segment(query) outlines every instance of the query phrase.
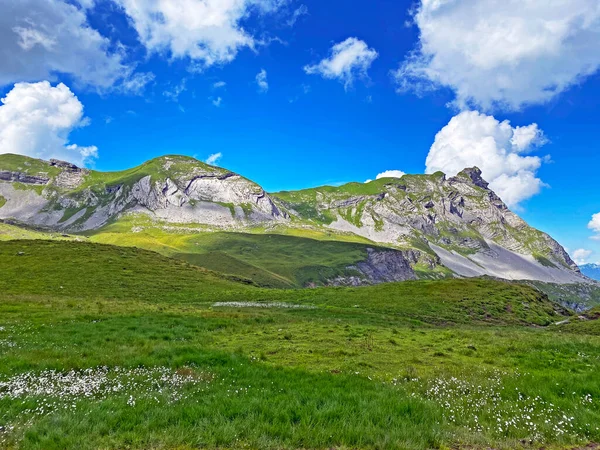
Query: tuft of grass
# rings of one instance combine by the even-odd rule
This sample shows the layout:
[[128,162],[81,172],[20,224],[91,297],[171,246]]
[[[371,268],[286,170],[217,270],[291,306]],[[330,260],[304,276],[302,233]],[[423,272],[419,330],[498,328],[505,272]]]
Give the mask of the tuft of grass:
[[546,267],[555,268],[557,268],[557,266],[545,256],[535,253],[534,256],[537,261],[541,264]]
[[12,185],[12,186],[15,190],[28,191],[34,191],[39,195],[41,195],[46,187],[45,185],[29,184],[22,183],[20,182],[14,182],[10,184]]

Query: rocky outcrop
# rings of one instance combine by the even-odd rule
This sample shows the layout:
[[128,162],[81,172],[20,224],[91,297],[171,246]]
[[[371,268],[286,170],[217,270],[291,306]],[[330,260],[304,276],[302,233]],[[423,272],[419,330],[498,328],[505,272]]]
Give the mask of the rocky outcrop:
[[24,173],[18,172],[0,171],[0,181],[13,182],[17,182],[25,184],[40,185],[46,185],[51,179],[47,177],[42,175],[31,175]]
[[54,180],[54,184],[58,187],[64,189],[74,189],[80,186],[84,181],[86,177],[90,172],[89,170],[79,168],[75,165],[60,161],[54,160],[50,160],[50,164],[63,169],[60,173]]
[[367,259],[347,268],[350,272],[354,272],[356,275],[342,276],[329,280],[327,284],[331,286],[358,286],[378,284],[388,282],[398,282],[418,279],[413,267],[421,260],[423,255],[420,252],[412,250],[403,251],[395,250],[387,250],[367,248]]
[[[61,170],[50,178],[14,172],[2,171],[0,181],[8,182],[0,191],[6,192],[7,206],[0,213],[0,218],[9,218],[61,230],[82,231],[98,228],[124,212],[144,213],[169,223],[197,223],[223,228],[241,228],[262,224],[288,221],[288,213],[279,209],[270,196],[258,185],[230,171],[206,165],[191,158],[177,157],[165,157],[151,161],[134,171],[138,176],[123,172],[122,182],[106,184],[102,182],[104,174],[96,172],[91,179],[92,172],[63,161],[53,160],[47,163],[34,160],[37,167],[49,167]],[[18,192],[10,185],[15,182],[31,185],[47,185],[43,193],[31,190]],[[118,174],[111,174],[109,179],[119,181]],[[31,161],[24,160],[23,166],[32,166]],[[80,188],[87,181],[87,188]],[[64,219],[68,211],[68,219]]]
[[480,187],[484,189],[488,189],[489,183],[485,181],[482,177],[482,171],[476,167],[471,168],[467,168],[462,171],[462,175],[468,177],[474,185]]
[[354,268],[358,271],[371,283],[379,283],[397,281],[413,280],[417,278],[412,266],[418,262],[420,254],[415,251],[378,251],[370,248],[367,249],[368,255],[366,260],[357,264]]

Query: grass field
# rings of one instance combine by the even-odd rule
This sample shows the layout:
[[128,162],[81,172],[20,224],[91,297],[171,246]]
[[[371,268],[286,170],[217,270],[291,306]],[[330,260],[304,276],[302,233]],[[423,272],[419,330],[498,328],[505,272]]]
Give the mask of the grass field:
[[0,244],[0,448],[38,449],[341,448],[566,448],[600,441],[600,323],[594,310],[583,320],[559,308],[532,288],[483,279],[409,282],[356,289],[266,290],[143,250],[76,242],[13,241]]
[[44,231],[36,231],[32,229],[25,228],[5,223],[0,221],[0,241],[19,240],[27,239],[30,240],[72,240],[79,239],[83,240],[84,238],[73,236],[64,235],[60,233],[55,233]]
[[156,223],[146,216],[138,215],[129,215],[89,236],[91,242],[125,246],[133,246],[159,252],[164,255],[181,259],[198,266],[243,277],[250,278],[263,287],[276,288],[305,287],[309,285],[321,285],[328,280],[350,274],[349,267],[367,258],[367,248],[376,247],[375,243],[343,241],[344,235],[329,236],[325,233],[319,233],[309,230],[296,230],[293,235],[277,234],[277,230],[266,235],[263,230],[256,234],[248,233],[218,232],[199,229],[191,231],[184,226],[165,229],[165,224]]

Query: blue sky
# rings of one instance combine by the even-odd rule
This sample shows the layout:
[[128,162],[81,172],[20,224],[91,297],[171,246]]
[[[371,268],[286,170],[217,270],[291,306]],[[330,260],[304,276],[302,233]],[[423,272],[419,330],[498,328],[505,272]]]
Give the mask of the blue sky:
[[[582,261],[600,261],[600,241],[590,238],[600,234],[600,219],[592,222],[592,216],[600,211],[597,189],[600,160],[597,141],[600,128],[600,16],[596,0],[558,0],[550,7],[545,0],[500,4],[492,0],[353,1],[271,0],[0,0],[6,13],[0,20],[0,82],[4,105],[0,106],[0,153],[15,152],[41,157],[65,157],[102,170],[122,170],[163,154],[186,154],[202,160],[221,152],[218,164],[250,177],[270,192],[371,179],[390,169],[416,174],[441,169],[450,174],[467,165],[479,165],[503,198],[530,224],[550,233]],[[256,76],[263,71],[262,86]]]

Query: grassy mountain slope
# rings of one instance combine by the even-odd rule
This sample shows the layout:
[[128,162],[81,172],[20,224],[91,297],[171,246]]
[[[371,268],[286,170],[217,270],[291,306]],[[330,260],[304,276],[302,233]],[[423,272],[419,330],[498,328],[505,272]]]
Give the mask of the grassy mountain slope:
[[[153,223],[141,217],[130,216],[91,235],[89,240],[96,242],[127,246],[135,246],[159,252],[172,257],[183,259],[196,265],[218,271],[247,277],[266,287],[303,287],[313,283],[319,285],[330,279],[351,273],[347,268],[367,258],[367,248],[373,248],[373,245],[282,235],[277,234],[217,232],[198,231],[194,233],[184,230],[166,230],[159,224]],[[132,233],[130,228],[136,228],[138,232]]]
[[[474,448],[567,448],[600,440],[600,379],[600,339],[591,328],[572,329],[570,325],[551,325],[568,317],[531,287],[485,279],[405,282],[362,288],[326,288],[306,290],[265,290],[234,283],[197,268],[138,249],[74,242],[12,241],[0,243],[0,289],[0,435],[0,447],[29,449],[166,448],[297,448],[416,449],[469,447]],[[46,383],[45,391],[34,391],[40,383]]]
[[[189,157],[172,155],[154,159],[130,170],[106,173],[81,169],[56,161],[46,162],[16,155],[0,155],[0,194],[5,201],[0,207],[0,218],[47,229],[90,234],[99,242],[140,246],[191,261],[202,266],[254,277],[261,285],[275,287],[316,285],[342,277],[341,283],[357,284],[348,268],[358,262],[356,245],[326,243],[320,248],[305,240],[250,236],[246,234],[287,235],[302,238],[312,234],[322,241],[354,242],[391,248],[407,253],[408,268],[404,274],[401,261],[396,261],[397,280],[413,278],[415,271],[421,278],[440,278],[452,273],[468,277],[487,275],[511,280],[533,280],[562,284],[587,282],[562,246],[546,234],[530,227],[509,209],[490,189],[477,168],[466,169],[455,177],[448,178],[441,172],[429,175],[409,175],[335,187],[328,186],[298,191],[268,194],[258,185],[228,170],[210,166]],[[167,236],[148,236],[146,225],[128,226],[143,216],[164,234],[203,234],[192,251],[188,240]],[[216,231],[247,233],[241,237],[219,235],[213,241],[204,233]],[[291,241],[307,255],[300,259],[299,250],[290,251]],[[390,269],[395,263],[383,261]],[[129,220],[133,213],[137,219]]]
[[365,288],[325,288],[305,290],[266,290],[249,286],[242,280],[231,279],[172,258],[167,258],[145,250],[82,242],[61,242],[30,240],[18,240],[0,243],[0,269],[5,276],[0,281],[0,290],[6,295],[51,296],[73,298],[113,298],[117,300],[157,300],[168,298],[182,302],[213,302],[231,295],[244,300],[297,302],[327,307],[352,309],[355,305],[377,313],[387,314],[399,309],[405,317],[429,323],[491,323],[508,324],[515,323],[547,325],[562,314],[562,310],[538,291],[523,285],[480,279],[391,283]]
[[20,172],[29,175],[34,175],[45,174],[50,177],[54,177],[61,173],[62,170],[58,167],[52,166],[45,161],[20,155],[7,153],[0,155],[0,168],[5,171]]
[[1,243],[0,248],[1,270],[3,275],[0,279],[0,290],[4,295],[15,294],[25,294],[39,296],[54,296],[113,298],[126,300],[170,298],[191,301],[207,298],[216,293],[246,289],[245,283],[232,281],[221,275],[188,264],[182,261],[161,256],[153,252],[132,248],[117,247],[80,242],[69,242],[26,240],[17,240]]
[[6,223],[0,222],[0,241],[16,240],[23,239],[46,240],[72,240],[78,238],[75,236],[64,235],[60,233],[55,233],[27,228]]
[[[367,245],[356,242],[337,241],[338,236],[314,231],[282,229],[270,231],[287,234],[265,234],[261,229],[256,233],[208,232],[201,228],[191,231],[187,226],[167,230],[160,224],[143,217],[130,215],[86,237],[65,235],[34,230],[7,224],[0,223],[0,241],[20,239],[77,240],[128,247],[135,247],[157,252],[165,256],[182,260],[199,267],[236,277],[252,280],[256,285],[268,288],[292,288],[310,285],[321,285],[338,276],[352,275],[355,271],[348,268],[364,259],[368,248],[380,248],[374,244]],[[600,287],[588,284],[561,285],[549,283],[531,282],[534,287],[547,294],[552,301],[577,311],[582,311],[600,304]],[[452,277],[452,273],[439,266],[434,269],[425,266],[415,265],[416,272],[420,279],[440,279]],[[137,232],[131,232],[131,228],[139,228]]]

